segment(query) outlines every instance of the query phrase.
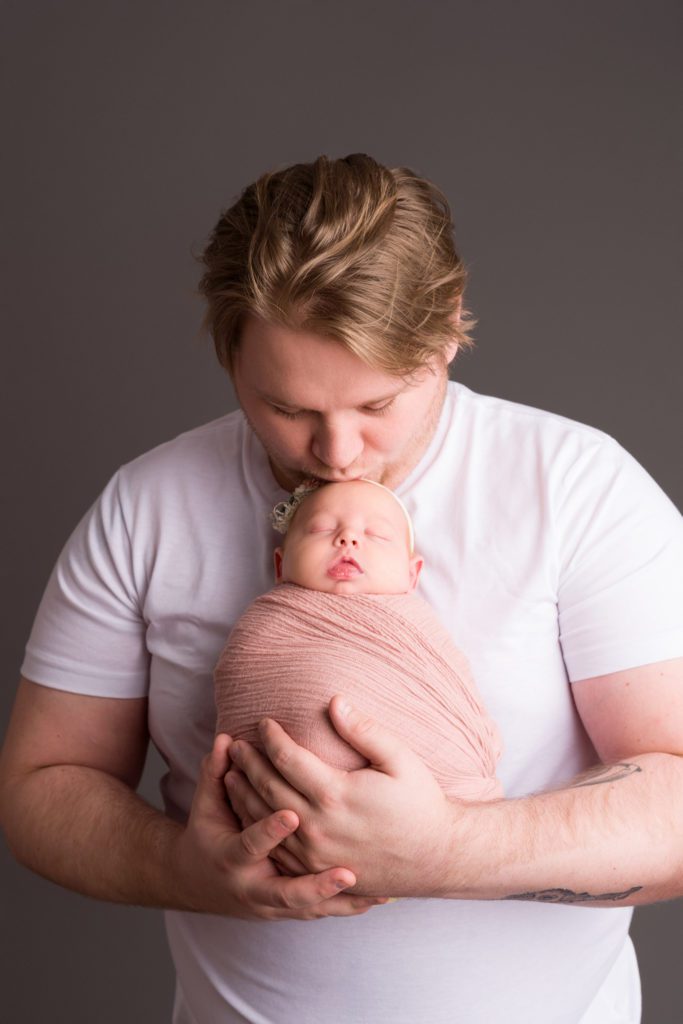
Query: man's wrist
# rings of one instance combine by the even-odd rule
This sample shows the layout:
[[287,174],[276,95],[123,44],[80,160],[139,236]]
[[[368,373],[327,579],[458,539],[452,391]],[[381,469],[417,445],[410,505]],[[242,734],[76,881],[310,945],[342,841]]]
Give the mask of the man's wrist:
[[500,800],[488,802],[468,802],[453,799],[449,802],[450,810],[450,825],[440,873],[441,881],[437,895],[443,898],[464,899],[496,898],[488,892],[485,898],[483,892],[490,889],[492,879],[497,873],[496,840],[499,830],[503,805],[510,801]]

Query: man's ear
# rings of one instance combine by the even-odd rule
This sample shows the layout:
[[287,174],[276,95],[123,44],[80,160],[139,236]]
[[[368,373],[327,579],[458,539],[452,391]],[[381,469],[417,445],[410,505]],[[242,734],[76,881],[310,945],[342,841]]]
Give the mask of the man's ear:
[[411,556],[409,569],[410,579],[410,583],[409,592],[413,591],[417,584],[420,573],[424,564],[424,559],[417,555]]
[[277,547],[274,551],[273,555],[276,583],[282,582],[283,549],[281,547]]
[[446,346],[443,351],[445,363],[448,365],[452,362],[456,355],[457,351],[459,347],[459,342],[453,341]]
[[[443,352],[447,365],[454,359],[459,347],[459,342],[453,340],[444,348]],[[450,318],[452,325],[457,329],[460,325],[462,306],[462,298],[459,298],[454,311]]]

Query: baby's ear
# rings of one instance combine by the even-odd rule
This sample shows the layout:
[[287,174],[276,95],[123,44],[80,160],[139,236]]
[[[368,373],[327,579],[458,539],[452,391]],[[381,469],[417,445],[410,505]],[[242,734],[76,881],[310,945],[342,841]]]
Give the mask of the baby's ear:
[[424,559],[417,555],[413,555],[410,560],[409,570],[410,576],[410,585],[409,592],[415,589],[419,576],[424,564]]
[[276,583],[282,582],[283,549],[279,547],[274,550],[273,557]]

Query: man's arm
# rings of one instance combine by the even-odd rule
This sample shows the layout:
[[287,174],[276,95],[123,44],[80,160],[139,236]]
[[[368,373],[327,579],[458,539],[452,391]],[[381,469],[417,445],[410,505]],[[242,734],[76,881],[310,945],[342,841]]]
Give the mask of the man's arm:
[[243,832],[224,799],[223,779],[229,765],[227,736],[217,736],[212,753],[205,758],[187,827],[181,826],[142,800],[134,791],[142,773],[148,741],[146,699],[110,699],[63,692],[22,679],[0,762],[0,811],[8,843],[20,863],[59,884],[95,898],[126,903],[223,914],[248,918],[310,918],[361,913],[371,904],[338,891],[354,883],[354,874],[343,867],[295,879],[280,877],[267,855],[298,826],[297,816],[288,810],[272,815]]
[[[571,686],[577,709],[602,763],[556,791],[510,802],[499,810],[498,825],[503,831],[498,853],[502,898],[591,905],[636,905],[683,896],[683,659],[674,659],[578,681]],[[510,865],[507,871],[502,868],[503,858],[526,839],[531,843],[528,859],[539,867],[538,882],[530,887],[522,881],[531,875]],[[522,884],[509,886],[515,875]]]
[[241,741],[230,752],[241,771],[232,770],[231,799],[253,820],[284,804],[300,815],[301,827],[284,844],[310,870],[319,870],[330,858],[347,864],[359,877],[354,892],[476,899],[515,899],[597,906],[626,906],[683,896],[683,659],[676,659],[574,683],[576,706],[600,756],[610,764],[567,783],[561,790],[521,798],[474,804],[446,800],[423,763],[397,739],[357,711],[342,716],[340,699],[336,697],[329,710],[339,734],[369,759],[373,767],[350,773],[337,772],[297,745],[274,723],[268,722],[261,735],[270,761]]

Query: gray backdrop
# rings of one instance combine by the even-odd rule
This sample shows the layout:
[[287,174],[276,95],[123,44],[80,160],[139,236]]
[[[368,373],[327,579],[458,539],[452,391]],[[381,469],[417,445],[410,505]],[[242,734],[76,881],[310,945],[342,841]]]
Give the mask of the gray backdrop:
[[[3,7],[4,228],[3,441],[6,588],[3,705],[8,712],[26,638],[50,568],[71,529],[121,462],[234,406],[229,386],[198,330],[201,315],[192,250],[198,252],[221,208],[262,171],[293,162],[363,150],[390,165],[406,164],[440,184],[453,204],[458,242],[471,269],[470,303],[479,319],[478,348],[455,365],[457,375],[472,388],[560,413],[606,430],[634,454],[680,507],[680,183],[681,5],[675,2],[386,2],[303,0],[255,2],[5,1]],[[8,908],[3,911],[2,1018],[15,1024],[43,1021],[91,1024],[169,1021],[173,982],[159,913],[93,903],[28,874],[2,853]],[[646,1024],[680,1022],[683,1008],[678,949],[683,917],[680,901],[637,910],[633,931],[642,967]],[[154,797],[160,763],[152,756],[145,777],[145,793]]]

